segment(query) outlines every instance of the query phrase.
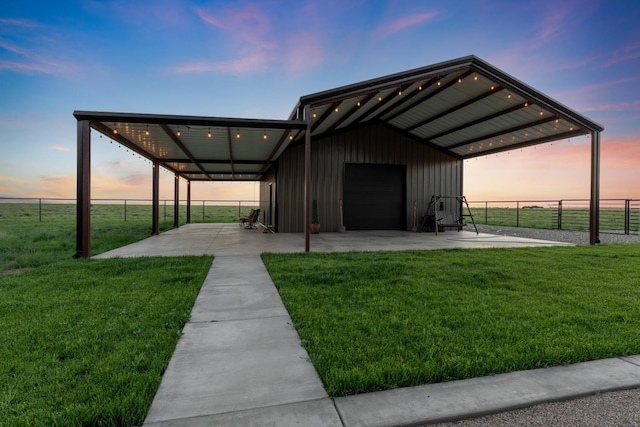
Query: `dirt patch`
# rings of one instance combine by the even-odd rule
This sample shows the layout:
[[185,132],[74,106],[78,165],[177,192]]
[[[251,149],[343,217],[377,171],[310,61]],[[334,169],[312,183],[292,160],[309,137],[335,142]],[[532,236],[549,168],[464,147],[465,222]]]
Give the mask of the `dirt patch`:
[[12,275],[19,274],[24,272],[33,270],[33,267],[25,267],[27,268],[8,269],[3,271],[2,274],[5,275]]

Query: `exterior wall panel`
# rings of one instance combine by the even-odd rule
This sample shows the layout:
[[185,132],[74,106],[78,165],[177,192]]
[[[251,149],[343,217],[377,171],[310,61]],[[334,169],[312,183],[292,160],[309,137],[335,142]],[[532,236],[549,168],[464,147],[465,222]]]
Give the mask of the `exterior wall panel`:
[[[432,195],[453,196],[458,195],[461,188],[461,162],[457,159],[425,145],[388,127],[378,124],[355,129],[312,140],[312,167],[311,198],[318,200],[319,216],[323,231],[328,232],[337,231],[340,225],[339,202],[343,197],[344,163],[394,164],[406,166],[406,224],[410,228],[413,211],[413,201],[417,202],[417,222],[427,211],[429,201]],[[304,145],[297,145],[288,148],[278,160],[277,177],[277,230],[281,232],[303,232],[304,178]],[[265,185],[264,197],[269,196]],[[261,201],[263,198],[263,184],[261,188]]]

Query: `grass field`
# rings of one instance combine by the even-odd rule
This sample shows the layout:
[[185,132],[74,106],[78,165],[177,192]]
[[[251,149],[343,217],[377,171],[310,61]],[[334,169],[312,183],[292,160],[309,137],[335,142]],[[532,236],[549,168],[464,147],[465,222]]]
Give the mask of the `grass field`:
[[640,353],[640,287],[640,244],[570,247],[318,254],[263,254],[263,258],[315,367],[331,396],[337,396],[487,375]]
[[[76,216],[76,205],[64,203],[0,203],[0,221],[40,221],[45,222],[58,221],[75,222]],[[123,222],[135,221],[151,221],[151,204],[142,204],[122,203],[118,204],[108,203],[93,203],[91,209],[91,221],[109,220],[110,224],[119,220]],[[249,204],[240,206],[234,205],[227,206],[197,203],[193,203],[191,210],[191,223],[226,223],[238,221],[239,213],[244,214],[256,206]],[[172,204],[161,203],[159,207],[159,221],[172,225],[174,212]],[[187,213],[187,206],[182,203],[179,207],[179,217],[181,225],[186,223]]]
[[[19,219],[0,218],[0,379],[0,425],[5,426],[134,426],[142,423],[211,263],[211,257],[80,260],[71,259],[75,249],[75,221],[63,218],[39,222],[26,215]],[[127,222],[96,216],[92,222],[92,247],[95,254],[147,237],[150,230],[149,218],[130,218]]]

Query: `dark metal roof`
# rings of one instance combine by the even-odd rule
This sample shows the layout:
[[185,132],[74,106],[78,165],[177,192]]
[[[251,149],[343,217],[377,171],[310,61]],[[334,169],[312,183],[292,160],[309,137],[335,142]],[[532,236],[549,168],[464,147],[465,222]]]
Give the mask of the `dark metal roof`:
[[302,140],[307,127],[300,107],[310,105],[312,138],[371,123],[381,122],[419,141],[462,159],[554,141],[603,130],[603,127],[474,56],[461,58],[301,97],[289,120],[273,120],[77,111],[73,114],[79,120],[88,120],[92,128],[108,136],[132,150],[189,180],[240,181],[257,181],[293,140]]
[[77,120],[90,120],[91,127],[146,158],[189,180],[234,181],[252,181],[259,180],[261,176],[301,130],[306,128],[306,122],[297,120],[266,120],[167,115],[77,111],[73,113]]
[[453,60],[301,97],[291,117],[299,117],[300,106],[311,106],[312,137],[375,121],[382,122],[424,143],[445,151],[458,158],[464,159],[553,141],[603,130],[603,127],[478,58],[473,55]]

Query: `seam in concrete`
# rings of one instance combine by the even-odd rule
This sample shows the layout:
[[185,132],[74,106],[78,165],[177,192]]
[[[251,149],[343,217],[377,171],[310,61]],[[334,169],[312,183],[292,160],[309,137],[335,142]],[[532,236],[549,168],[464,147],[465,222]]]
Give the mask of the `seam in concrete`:
[[636,363],[631,360],[627,359],[632,356],[621,356],[623,357],[618,357],[618,359],[624,362],[631,364],[635,366],[640,367],[640,363]]
[[[266,316],[245,318],[229,319],[217,320],[195,321],[190,321],[186,324],[193,324],[216,323],[222,323],[239,321],[258,320],[264,319],[281,318],[289,318],[289,315],[275,315],[271,316]],[[288,322],[292,327],[293,323]]]
[[[221,232],[222,232],[223,228],[219,228],[213,237],[206,251],[207,253],[211,253],[212,248],[217,239]],[[214,256],[214,263],[215,261],[215,254]]]
[[339,408],[336,404],[335,400],[332,396],[331,399],[330,397],[331,401],[334,408],[335,409],[341,423],[343,427],[347,426],[346,425],[345,421],[341,412]]

